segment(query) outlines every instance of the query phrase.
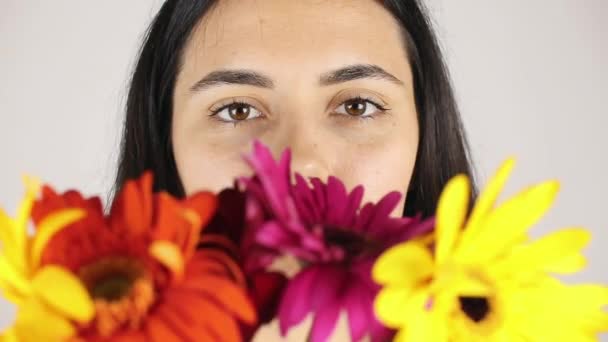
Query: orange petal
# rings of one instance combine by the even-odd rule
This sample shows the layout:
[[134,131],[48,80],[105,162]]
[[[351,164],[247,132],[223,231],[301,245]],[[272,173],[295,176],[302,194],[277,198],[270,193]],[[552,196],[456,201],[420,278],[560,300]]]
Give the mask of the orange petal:
[[146,335],[141,331],[125,331],[125,332],[117,334],[112,336],[111,341],[114,342],[147,342],[148,340]]
[[152,315],[147,318],[145,328],[146,334],[149,340],[155,342],[180,342],[181,340],[179,336],[175,333],[167,323],[156,315]]
[[123,220],[132,235],[139,236],[145,233],[150,229],[152,216],[152,173],[144,173],[140,179],[127,181],[121,191],[111,211],[113,220]]
[[159,239],[172,241],[181,246],[182,243],[176,239],[180,231],[189,229],[190,224],[183,216],[184,209],[180,207],[176,199],[167,193],[158,193],[155,200],[157,211],[157,216],[154,224],[153,233],[155,238]]
[[214,299],[224,307],[235,314],[243,321],[247,323],[254,323],[257,319],[255,310],[250,300],[246,294],[244,289],[227,279],[221,277],[206,275],[200,275],[196,274],[186,278],[182,284],[180,284],[180,288],[201,292]]
[[202,226],[205,226],[211,218],[214,215],[218,205],[218,201],[216,196],[210,192],[199,192],[192,195],[185,199],[185,206],[192,209],[197,212]]
[[205,326],[200,325],[196,325],[194,319],[181,315],[172,308],[165,305],[163,305],[157,309],[157,315],[170,329],[175,335],[179,336],[179,341],[217,341],[210,333]]
[[179,278],[183,275],[184,271],[184,261],[182,253],[178,246],[171,242],[167,241],[154,241],[149,248],[149,252],[151,256],[152,256],[171,271],[173,275]]
[[201,257],[204,259],[212,260],[216,260],[223,265],[230,271],[232,276],[238,284],[242,286],[246,286],[246,281],[240,266],[234,261],[232,257],[223,252],[215,250],[205,249],[196,252],[196,258]]
[[[172,308],[183,315],[192,318],[197,326],[207,326],[209,331],[216,336],[222,341],[229,342],[237,342],[241,341],[240,329],[234,318],[228,312],[221,309],[208,299],[193,291],[182,291],[176,289],[167,294],[165,305]],[[190,305],[182,305],[187,302]]]
[[233,278],[231,273],[225,266],[218,262],[213,260],[197,260],[195,261],[190,261],[187,267],[187,273],[200,274],[207,274],[211,273],[222,277]]

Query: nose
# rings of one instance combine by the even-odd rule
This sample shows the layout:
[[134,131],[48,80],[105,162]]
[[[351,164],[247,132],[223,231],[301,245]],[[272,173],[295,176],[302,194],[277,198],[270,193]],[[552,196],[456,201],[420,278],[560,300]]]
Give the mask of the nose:
[[307,178],[319,178],[325,182],[330,174],[330,164],[323,144],[328,142],[324,140],[320,133],[319,129],[309,124],[293,122],[280,128],[270,146],[276,156],[288,147],[291,151],[291,163],[292,173],[298,173]]

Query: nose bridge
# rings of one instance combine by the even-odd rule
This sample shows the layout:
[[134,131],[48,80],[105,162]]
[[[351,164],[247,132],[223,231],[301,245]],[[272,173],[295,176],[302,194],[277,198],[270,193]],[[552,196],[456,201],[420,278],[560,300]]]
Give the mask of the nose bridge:
[[330,171],[329,162],[323,148],[323,133],[321,128],[318,124],[319,120],[318,116],[313,113],[304,113],[293,110],[290,112],[281,113],[281,123],[279,129],[277,140],[280,149],[290,148],[292,155],[292,170],[301,174],[306,177],[317,177],[325,180],[328,176]]

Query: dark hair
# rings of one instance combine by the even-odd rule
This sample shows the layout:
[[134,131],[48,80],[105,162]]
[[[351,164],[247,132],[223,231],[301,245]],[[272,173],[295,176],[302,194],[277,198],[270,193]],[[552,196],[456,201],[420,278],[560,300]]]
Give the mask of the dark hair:
[[[126,115],[114,191],[119,191],[126,180],[137,177],[145,170],[152,170],[155,174],[155,189],[167,191],[175,196],[184,196],[184,190],[178,175],[170,139],[173,89],[180,69],[183,51],[193,30],[204,15],[216,4],[218,0],[166,0],[148,29],[131,80],[126,106]],[[397,20],[401,26],[414,80],[414,90],[419,120],[420,140],[414,172],[407,198],[405,215],[421,213],[425,216],[433,215],[442,189],[449,178],[459,173],[467,174],[473,179],[467,143],[447,70],[426,9],[420,0],[384,0],[383,5]]]

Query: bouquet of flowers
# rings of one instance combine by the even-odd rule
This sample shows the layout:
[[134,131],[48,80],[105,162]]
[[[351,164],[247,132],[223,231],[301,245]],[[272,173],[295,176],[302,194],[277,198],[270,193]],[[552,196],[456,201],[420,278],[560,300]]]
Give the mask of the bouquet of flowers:
[[[253,152],[245,158],[253,171],[253,176],[236,179],[233,186],[218,193],[200,192],[180,199],[163,192],[153,192],[153,175],[148,172],[126,183],[105,212],[99,197],[87,198],[75,190],[60,193],[30,177],[25,179],[26,194],[15,218],[0,211],[0,291],[18,309],[13,325],[0,335],[2,341],[249,341],[261,325],[277,318],[282,335],[311,315],[310,342],[328,341],[341,314],[347,318],[351,341],[593,341],[608,328],[608,287],[593,284],[567,285],[553,276],[579,272],[586,264],[581,252],[591,237],[584,228],[567,228],[533,241],[527,233],[551,206],[559,186],[554,180],[538,184],[497,205],[496,200],[515,163],[511,160],[505,162],[471,206],[469,180],[461,175],[454,177],[443,190],[435,218],[389,216],[400,200],[399,192],[389,193],[376,203],[363,203],[364,187],[347,190],[339,178],[307,179],[290,170],[290,151],[286,151],[276,161],[266,147],[256,141]],[[296,262],[289,270],[276,266],[287,258]]]

